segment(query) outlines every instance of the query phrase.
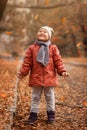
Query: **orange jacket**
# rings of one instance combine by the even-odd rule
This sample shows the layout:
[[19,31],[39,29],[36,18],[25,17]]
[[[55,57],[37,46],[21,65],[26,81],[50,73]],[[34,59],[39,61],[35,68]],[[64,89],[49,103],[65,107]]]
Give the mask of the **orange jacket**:
[[62,63],[61,56],[58,49],[56,45],[52,45],[52,43],[49,47],[49,61],[48,65],[44,66],[40,63],[37,60],[36,62],[36,58],[39,48],[41,47],[37,44],[35,43],[29,47],[26,52],[22,66],[20,71],[21,73],[21,75],[25,76],[29,74],[29,86],[33,87],[42,86],[48,87],[49,86],[57,86],[58,84],[58,79],[57,72],[60,76],[62,74],[60,73],[67,71],[64,68],[63,61]]

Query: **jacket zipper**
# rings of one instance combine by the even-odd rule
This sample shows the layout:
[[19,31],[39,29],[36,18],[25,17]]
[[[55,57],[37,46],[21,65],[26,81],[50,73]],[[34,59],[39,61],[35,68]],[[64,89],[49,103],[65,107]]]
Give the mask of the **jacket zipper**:
[[42,81],[43,87],[44,85],[44,65],[42,68],[42,79],[43,77]]

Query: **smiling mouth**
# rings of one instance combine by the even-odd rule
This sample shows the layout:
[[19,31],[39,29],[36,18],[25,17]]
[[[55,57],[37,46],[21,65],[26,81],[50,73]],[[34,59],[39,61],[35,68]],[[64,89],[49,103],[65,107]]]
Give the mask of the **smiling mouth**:
[[38,35],[41,37],[45,37],[45,36],[41,34],[42,35]]

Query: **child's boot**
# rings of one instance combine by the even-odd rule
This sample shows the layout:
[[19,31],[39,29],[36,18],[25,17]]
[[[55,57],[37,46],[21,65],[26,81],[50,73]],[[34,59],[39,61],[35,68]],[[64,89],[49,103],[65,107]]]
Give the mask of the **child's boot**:
[[26,126],[27,125],[30,124],[34,124],[37,120],[37,113],[31,112],[29,117],[27,121],[25,121]]
[[47,121],[48,124],[54,123],[55,119],[55,111],[47,111],[48,120]]

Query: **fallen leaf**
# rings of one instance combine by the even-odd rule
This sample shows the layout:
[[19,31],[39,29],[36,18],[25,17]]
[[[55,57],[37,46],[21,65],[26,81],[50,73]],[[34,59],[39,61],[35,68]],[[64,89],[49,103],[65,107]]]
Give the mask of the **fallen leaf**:
[[12,32],[6,31],[7,36],[8,35],[12,35]]
[[45,0],[45,5],[48,5],[49,1],[50,0]]
[[38,15],[37,13],[35,16],[36,21],[37,20],[39,16]]
[[83,101],[83,105],[87,107],[87,101],[85,101],[84,103]]
[[61,20],[62,23],[65,23],[66,19],[66,17],[63,17]]
[[65,101],[65,97],[63,96],[61,96],[60,99],[61,102]]
[[4,93],[0,93],[0,96],[3,98],[7,98],[7,95]]

